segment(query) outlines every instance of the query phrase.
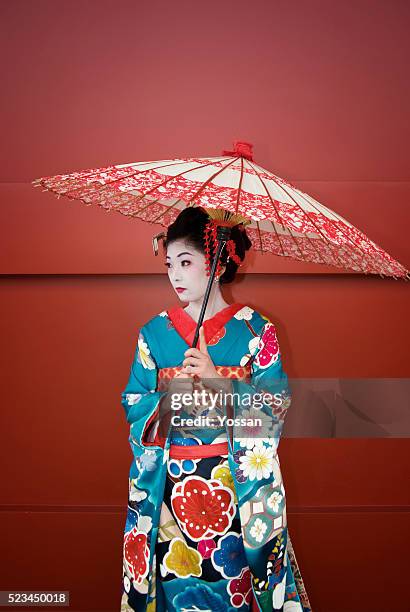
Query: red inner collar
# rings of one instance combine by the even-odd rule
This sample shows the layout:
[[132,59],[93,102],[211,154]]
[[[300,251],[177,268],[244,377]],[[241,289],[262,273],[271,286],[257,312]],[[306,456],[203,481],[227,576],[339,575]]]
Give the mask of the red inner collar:
[[[193,341],[197,323],[181,306],[175,306],[167,311],[167,314],[177,331],[190,346]],[[208,344],[217,333],[244,305],[240,303],[233,303],[219,311],[212,317],[203,322],[203,326],[205,334],[205,339]],[[199,341],[196,348],[199,348]]]

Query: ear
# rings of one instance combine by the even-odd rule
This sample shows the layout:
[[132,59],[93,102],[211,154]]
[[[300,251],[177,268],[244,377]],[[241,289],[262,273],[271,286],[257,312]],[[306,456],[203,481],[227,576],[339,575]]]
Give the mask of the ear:
[[226,269],[226,265],[221,265],[220,268],[220,276],[224,273]]

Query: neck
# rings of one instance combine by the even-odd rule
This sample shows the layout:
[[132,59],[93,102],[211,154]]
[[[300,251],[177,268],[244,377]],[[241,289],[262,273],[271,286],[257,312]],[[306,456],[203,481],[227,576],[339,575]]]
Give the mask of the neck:
[[[212,317],[221,310],[231,305],[225,301],[222,295],[219,284],[212,287],[210,294],[204,317],[204,321]],[[199,321],[200,312],[202,307],[204,296],[199,299],[194,301],[190,301],[188,306],[184,309],[195,321]]]

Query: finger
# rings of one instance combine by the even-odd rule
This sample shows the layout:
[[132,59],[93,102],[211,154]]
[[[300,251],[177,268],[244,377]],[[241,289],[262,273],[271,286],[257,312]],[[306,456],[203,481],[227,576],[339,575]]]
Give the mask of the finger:
[[206,354],[208,354],[207,345],[205,337],[205,332],[202,324],[199,331],[199,343],[200,351]]
[[188,365],[187,368],[189,373],[194,375],[197,374],[199,375],[200,373],[200,368],[192,365]]
[[183,364],[180,370],[176,375],[175,377],[177,377],[182,375],[186,372],[184,371],[185,369],[185,368]]
[[199,349],[190,347],[192,348],[187,349],[184,354],[185,357],[192,356],[197,356],[197,357],[201,355],[201,351]]
[[177,379],[178,377],[182,379],[188,377],[186,376],[190,376],[190,372],[186,370],[186,367],[183,367],[180,373],[180,374],[177,375]]
[[[191,365],[196,366],[198,367],[201,363],[202,359],[197,358],[193,357],[189,357],[183,361],[183,364],[185,367]],[[200,356],[203,357],[203,355]]]

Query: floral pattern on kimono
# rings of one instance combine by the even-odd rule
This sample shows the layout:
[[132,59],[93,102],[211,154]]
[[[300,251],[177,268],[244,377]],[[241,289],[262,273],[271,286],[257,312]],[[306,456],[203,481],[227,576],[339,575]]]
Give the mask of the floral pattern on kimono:
[[[200,535],[193,531],[189,534],[192,550],[186,551],[184,541],[175,536],[161,564],[174,568],[176,576],[182,576],[187,566],[178,561],[183,551],[188,560],[187,588],[199,588],[192,581],[199,580],[199,563],[205,542],[219,534],[218,549],[210,552],[222,575],[228,579],[233,570],[226,563],[225,546],[234,544],[235,533],[229,534],[236,513],[240,523],[243,548],[249,570],[241,574],[227,588],[220,610],[235,611],[235,595],[249,579],[255,610],[270,612],[278,610],[312,612],[289,537],[286,516],[286,496],[277,452],[285,416],[291,402],[287,375],[283,370],[280,350],[275,325],[265,316],[244,304],[232,304],[204,322],[205,337],[211,359],[221,374],[231,377],[229,368],[250,365],[251,375],[249,380],[232,377],[234,395],[232,415],[249,416],[255,413],[254,405],[242,407],[240,400],[246,396],[254,399],[264,396],[257,411],[266,422],[259,433],[240,425],[224,429],[229,451],[226,457],[217,467],[223,508],[222,526],[204,522]],[[197,323],[181,307],[177,307],[154,317],[139,330],[128,382],[120,398],[130,430],[129,440],[133,455],[130,471],[128,511],[124,534],[124,586],[123,609],[138,610],[155,610],[158,575],[156,553],[161,511],[167,477],[186,477],[173,494],[172,505],[177,527],[183,526],[183,496],[188,490],[198,464],[170,459],[171,437],[167,437],[162,447],[146,436],[159,411],[159,403],[166,392],[158,389],[158,372],[163,369],[181,366],[185,352],[191,345]],[[210,481],[198,479],[196,488],[211,488]],[[184,598],[175,594],[175,605],[185,606]],[[197,600],[195,610],[205,610]],[[193,597],[192,591],[186,591],[186,598]]]

